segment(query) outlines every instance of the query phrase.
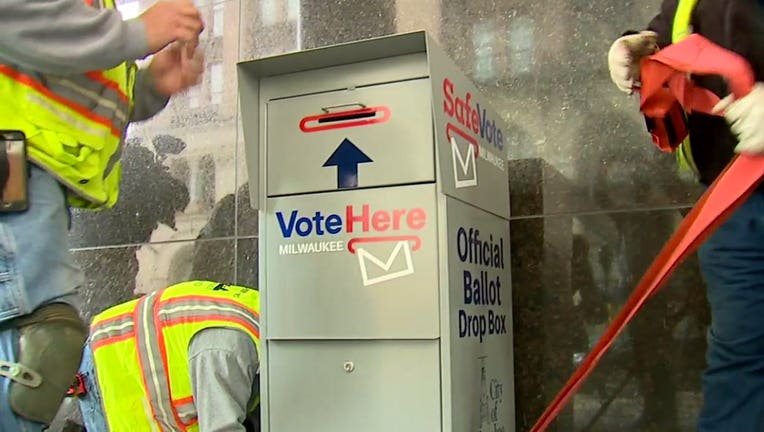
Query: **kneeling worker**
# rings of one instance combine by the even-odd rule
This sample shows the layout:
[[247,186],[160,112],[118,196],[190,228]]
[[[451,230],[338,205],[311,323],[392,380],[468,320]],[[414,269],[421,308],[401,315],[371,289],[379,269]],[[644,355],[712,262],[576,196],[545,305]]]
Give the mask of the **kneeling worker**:
[[193,281],[178,284],[108,309],[94,317],[79,376],[82,384],[77,395],[87,432],[158,431],[246,431],[247,416],[259,403],[259,292],[253,289],[203,281]]

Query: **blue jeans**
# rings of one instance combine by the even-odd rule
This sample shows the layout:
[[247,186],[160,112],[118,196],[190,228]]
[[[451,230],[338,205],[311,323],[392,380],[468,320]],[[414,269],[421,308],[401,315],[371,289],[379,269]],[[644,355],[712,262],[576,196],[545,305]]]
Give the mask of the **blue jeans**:
[[699,257],[702,274],[707,286],[707,295],[711,310],[712,322],[708,334],[707,367],[703,377],[704,406],[701,411],[698,428],[699,432],[764,432],[764,187],[753,194],[700,248]]
[[108,432],[108,427],[103,410],[102,399],[98,385],[93,357],[89,342],[88,341],[83,352],[83,358],[79,372],[82,376],[85,384],[86,394],[79,398],[79,405],[85,427],[88,432]]
[[[74,263],[68,247],[67,238],[69,223],[69,215],[63,190],[57,181],[43,170],[31,166],[29,181],[29,209],[22,213],[0,213],[0,323],[29,313],[41,306],[53,302],[63,302],[76,306],[77,289],[85,282],[82,273]],[[0,376],[0,432],[41,431],[42,425],[18,418],[10,408],[8,400],[9,379]],[[0,330],[0,360],[16,363],[18,334],[14,328]]]

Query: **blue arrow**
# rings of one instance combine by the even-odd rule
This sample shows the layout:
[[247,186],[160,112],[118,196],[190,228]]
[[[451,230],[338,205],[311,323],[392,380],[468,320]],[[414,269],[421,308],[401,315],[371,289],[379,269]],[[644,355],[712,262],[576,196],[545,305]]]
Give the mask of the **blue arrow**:
[[358,165],[362,163],[367,163],[374,162],[369,157],[348,139],[346,137],[326,161],[322,167],[337,166],[337,187],[341,189],[344,188],[354,188],[358,186]]

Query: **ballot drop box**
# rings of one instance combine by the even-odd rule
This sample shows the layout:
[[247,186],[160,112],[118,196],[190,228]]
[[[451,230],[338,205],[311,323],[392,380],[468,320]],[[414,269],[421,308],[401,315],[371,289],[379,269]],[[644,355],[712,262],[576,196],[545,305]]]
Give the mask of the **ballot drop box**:
[[514,431],[514,401],[508,176],[506,160],[506,125],[467,78],[425,32],[414,32],[297,52],[240,63],[237,71],[252,204],[259,212],[259,288],[261,292],[261,412],[264,432],[505,432]]

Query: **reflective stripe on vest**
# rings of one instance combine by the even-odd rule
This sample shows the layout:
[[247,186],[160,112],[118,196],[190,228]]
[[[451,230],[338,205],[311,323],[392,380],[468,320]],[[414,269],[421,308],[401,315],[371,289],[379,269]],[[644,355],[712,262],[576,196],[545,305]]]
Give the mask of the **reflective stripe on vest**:
[[[32,71],[27,71],[19,67],[13,68],[9,66],[0,64],[0,73],[34,90],[41,95],[69,108],[91,121],[106,128],[113,136],[120,138],[127,125],[130,106],[130,101],[117,83],[106,78],[102,72],[90,72],[86,74],[67,77],[46,76]],[[44,108],[63,118],[68,117],[68,111],[59,110],[53,105],[45,105]],[[91,129],[94,134],[101,133],[100,129],[93,128],[91,124],[75,122],[75,125],[86,130]]]
[[196,431],[197,417],[189,371],[187,350],[192,338],[198,332],[209,327],[222,327],[242,330],[249,334],[259,352],[259,295],[257,291],[242,287],[227,286],[211,282],[186,282],[112,308],[99,315],[93,320],[90,339],[106,418],[111,430],[129,430]]
[[[678,0],[677,7],[673,21],[672,28],[672,43],[677,43],[684,39],[692,33],[692,24],[691,26],[692,15],[698,0]],[[693,157],[691,148],[690,135],[688,134],[682,143],[677,147],[676,152],[677,163],[682,170],[693,172],[698,178],[700,174]]]
[[[0,129],[21,130],[27,137],[29,158],[44,168],[75,193],[68,199],[71,205],[90,208],[111,207],[116,203],[121,172],[121,147],[133,104],[132,93],[137,67],[131,62],[119,65],[109,70],[70,75],[44,74],[12,64],[0,64],[0,124]],[[84,0],[93,7],[115,9],[114,0]]]

